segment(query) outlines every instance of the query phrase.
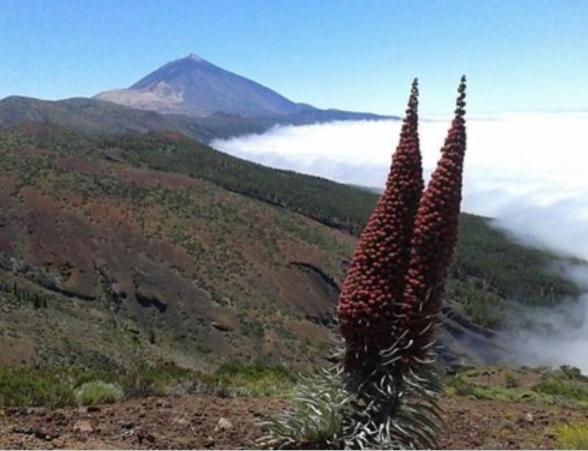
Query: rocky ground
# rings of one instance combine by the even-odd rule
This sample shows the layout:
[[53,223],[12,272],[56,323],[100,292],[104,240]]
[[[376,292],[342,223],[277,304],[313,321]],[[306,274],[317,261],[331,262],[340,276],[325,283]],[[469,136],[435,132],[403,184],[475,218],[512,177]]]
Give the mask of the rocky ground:
[[[210,448],[219,449],[252,448],[261,433],[258,423],[269,416],[275,414],[285,407],[284,401],[258,398],[221,398],[201,395],[172,398],[155,398],[135,399],[112,405],[52,410],[42,409],[8,409],[0,412],[0,449],[23,448],[52,449],[56,448],[123,449],[134,448],[147,449]],[[553,431],[554,427],[584,419],[587,412],[577,409],[509,402],[475,400],[464,397],[449,397],[442,400],[447,431],[441,438],[441,447],[447,449],[461,449],[474,448],[501,449],[534,448],[547,449],[555,447]]]

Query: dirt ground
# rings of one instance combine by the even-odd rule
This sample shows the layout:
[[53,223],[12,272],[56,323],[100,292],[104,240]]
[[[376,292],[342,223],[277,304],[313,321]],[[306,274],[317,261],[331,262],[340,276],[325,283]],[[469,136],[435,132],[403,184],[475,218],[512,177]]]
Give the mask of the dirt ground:
[[[116,404],[85,408],[71,408],[54,410],[40,409],[10,409],[0,412],[0,449],[28,448],[53,449],[57,448],[80,449],[126,449],[133,448],[148,449],[209,448],[220,449],[255,448],[255,441],[262,433],[257,423],[284,408],[285,402],[277,400],[237,398],[230,399],[207,396],[189,396],[178,398],[151,398],[131,400]],[[555,447],[552,427],[586,418],[586,412],[565,408],[493,401],[482,401],[457,397],[443,399],[442,405],[445,413],[446,434],[441,437],[440,447],[447,449],[466,449],[477,448],[498,449],[537,448],[546,449]]]

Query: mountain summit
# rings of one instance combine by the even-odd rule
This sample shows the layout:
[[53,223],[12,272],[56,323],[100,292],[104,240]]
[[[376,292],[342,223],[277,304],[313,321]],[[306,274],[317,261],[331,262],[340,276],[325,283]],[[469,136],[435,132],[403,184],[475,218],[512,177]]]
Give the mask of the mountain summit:
[[185,57],[168,63],[148,75],[127,89],[119,89],[98,94],[96,98],[136,108],[158,111],[164,113],[177,113],[195,116],[208,116],[219,112],[247,117],[269,117],[277,115],[289,115],[315,109],[307,105],[294,103],[274,91],[246,78],[223,69],[207,61],[198,55],[192,53]]

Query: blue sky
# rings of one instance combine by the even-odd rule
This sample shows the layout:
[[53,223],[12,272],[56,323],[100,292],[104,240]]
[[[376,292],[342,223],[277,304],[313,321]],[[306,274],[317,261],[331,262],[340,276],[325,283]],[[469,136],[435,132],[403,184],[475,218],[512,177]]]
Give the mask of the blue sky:
[[15,94],[51,99],[92,95],[103,90],[127,86],[167,61],[195,52],[214,63],[264,84],[292,99],[321,106],[386,113],[402,112],[411,79],[417,74],[422,82],[422,110],[429,114],[450,112],[459,75],[466,72],[470,81],[470,109],[473,113],[588,108],[588,1],[556,0],[479,1],[337,0],[58,0],[42,2],[30,0],[2,0],[0,12],[0,98]]

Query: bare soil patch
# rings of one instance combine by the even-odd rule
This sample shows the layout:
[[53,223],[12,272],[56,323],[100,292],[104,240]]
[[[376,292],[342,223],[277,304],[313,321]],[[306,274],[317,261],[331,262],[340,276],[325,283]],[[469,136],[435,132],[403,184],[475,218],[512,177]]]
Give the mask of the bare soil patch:
[[[195,449],[221,449],[254,448],[256,439],[263,435],[258,423],[287,407],[284,400],[256,398],[222,398],[210,396],[188,396],[175,398],[155,398],[135,399],[111,405],[51,410],[43,409],[11,409],[0,412],[0,448],[52,449],[57,448],[80,449]],[[442,399],[446,432],[441,438],[440,446],[446,449],[469,449],[473,448],[502,449],[532,448],[549,449],[555,446],[553,428],[562,424],[579,421],[586,417],[586,412],[577,409],[493,401],[483,401],[460,397]]]

